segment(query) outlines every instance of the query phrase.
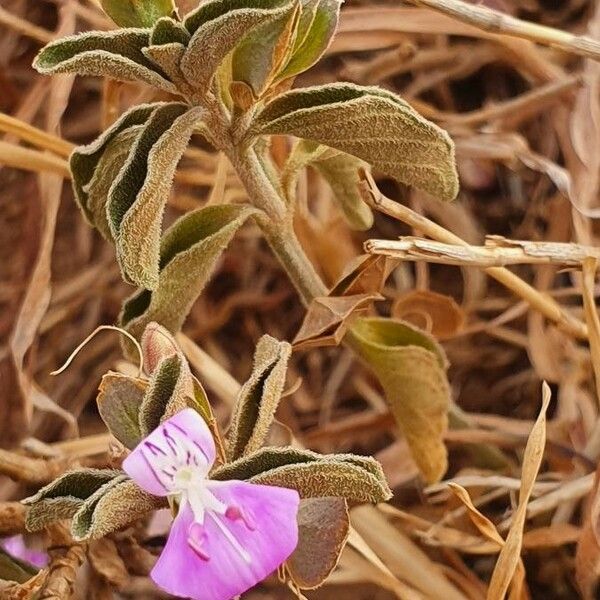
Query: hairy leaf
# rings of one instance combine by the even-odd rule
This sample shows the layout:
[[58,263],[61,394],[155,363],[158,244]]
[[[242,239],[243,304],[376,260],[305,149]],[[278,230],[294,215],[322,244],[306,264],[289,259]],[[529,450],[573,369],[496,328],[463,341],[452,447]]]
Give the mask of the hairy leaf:
[[105,488],[99,490],[92,496],[86,500],[73,517],[71,529],[74,540],[98,539],[127,526],[158,508],[164,507],[166,503],[164,499],[149,494],[141,489],[132,481],[124,476]]
[[187,407],[194,396],[192,377],[187,363],[182,356],[177,354],[162,360],[153,374],[147,391],[140,408],[139,417],[140,429],[144,437],[148,435],[159,426],[161,422]]
[[161,68],[178,87],[182,91],[189,91],[189,86],[182,74],[180,66],[181,60],[185,52],[185,46],[178,42],[173,42],[160,45],[152,46],[143,49],[143,53],[154,63]]
[[291,201],[295,200],[297,180],[302,170],[307,166],[311,166],[317,170],[328,183],[339,206],[349,226],[357,230],[365,230],[371,228],[373,221],[373,216],[371,210],[364,201],[359,191],[360,178],[358,170],[368,168],[367,163],[353,156],[326,147],[307,140],[298,140],[288,158],[282,176],[282,180],[287,197]]
[[173,0],[100,0],[103,9],[111,18],[116,24],[122,27],[151,27],[156,21],[162,17],[168,17],[175,13],[176,9]]
[[[99,209],[96,205],[93,209],[89,205],[88,187],[91,183],[100,160],[109,147],[120,134],[130,129],[144,124],[156,110],[165,105],[162,103],[139,105],[127,111],[117,121],[90,144],[76,148],[70,158],[70,167],[73,177],[73,187],[76,200],[89,223],[93,226],[98,226],[95,221],[95,216]],[[111,173],[117,170],[115,166]]]
[[447,453],[443,440],[448,424],[448,410],[450,399],[450,390],[446,375],[447,362],[443,351],[436,342],[425,333],[406,323],[383,318],[360,318],[350,330],[346,338],[356,352],[373,371],[383,386],[390,409],[408,442],[415,460],[426,480],[431,483],[439,481],[447,469]]
[[[322,455],[308,450],[289,447],[281,448],[267,447],[222,466],[215,468],[210,477],[219,480],[239,479],[268,483],[261,478],[269,476],[285,479],[289,473],[303,473],[302,469],[311,465],[324,464],[339,466],[342,474],[349,473],[351,477],[360,473],[371,491],[376,489],[389,491],[384,473],[379,463],[372,458],[349,454]],[[347,497],[345,493],[331,492],[319,494],[308,494],[308,496],[342,496]],[[334,469],[326,466],[325,471]]]
[[297,30],[296,38],[291,55],[285,66],[278,74],[279,80],[295,76],[307,70],[321,58],[327,49],[335,33],[337,27],[342,0],[302,0],[301,5],[302,9]]
[[288,4],[287,10],[281,14],[274,20],[270,20],[256,28],[241,41],[236,47],[232,57],[232,77],[235,82],[242,82],[248,85],[253,91],[254,96],[258,98],[263,94],[272,82],[278,71],[287,61],[295,35],[295,31],[300,13],[300,7],[298,3],[293,2]]
[[295,584],[302,589],[313,589],[320,586],[332,572],[337,564],[349,533],[349,517],[346,499],[333,497],[322,498],[309,498],[301,500],[298,513],[299,538],[297,547],[287,561],[287,568]]
[[41,529],[51,522],[71,517],[87,498],[122,474],[119,470],[78,469],[66,473],[38,491],[35,495],[25,499],[23,503],[29,506],[26,518],[26,526],[28,530],[33,531]]
[[250,378],[242,387],[238,396],[229,435],[228,454],[231,460],[258,450],[264,442],[274,417],[284,387],[288,360],[291,354],[291,346],[286,342],[279,341],[265,334],[259,341],[256,347],[253,370]]
[[452,200],[458,192],[458,178],[455,166],[453,142],[445,131],[422,117],[408,104],[390,92],[374,87],[364,87],[343,83],[339,83],[290,91],[275,98],[257,115],[253,127],[253,134],[286,134],[314,141],[342,151],[364,160],[389,176],[425,191],[440,199]]
[[150,34],[150,46],[156,46],[174,43],[178,43],[187,46],[191,36],[185,27],[180,22],[168,17],[163,17],[155,23]]
[[370,472],[355,464],[343,461],[337,461],[332,458],[312,463],[296,464],[284,466],[264,472],[251,478],[250,482],[296,489],[302,498],[330,496],[343,497],[350,501],[363,502],[382,502],[387,500],[392,496],[386,481],[381,481]]
[[144,370],[148,375],[152,375],[163,360],[181,352],[180,348],[174,338],[169,331],[157,323],[151,322],[146,327],[141,338],[141,344],[144,361]]
[[142,48],[149,46],[149,30],[131,28],[105,32],[88,32],[60,39],[45,46],[36,57],[33,64],[34,68],[43,74],[66,73],[75,73],[80,75],[105,76],[124,81],[140,81],[157,88],[176,94],[177,89],[152,62],[143,55]]
[[176,167],[203,112],[201,108],[188,109],[184,104],[174,103],[159,108],[152,116],[132,147],[129,159],[110,189],[108,201],[109,224],[117,246],[117,255],[125,279],[148,289],[154,289],[158,283],[160,254],[160,241],[163,212],[168,199]]
[[147,383],[143,380],[127,376],[120,373],[109,372],[103,376],[99,389],[99,393],[97,397],[97,404],[100,415],[110,431],[117,439],[129,449],[133,449],[139,442],[142,437],[138,417],[147,387]]
[[290,0],[213,0],[203,4],[186,18],[185,25],[192,37],[181,63],[182,72],[192,87],[208,92],[208,85],[220,64],[229,53],[254,29],[277,20],[289,10]]
[[107,215],[107,198],[112,185],[129,156],[133,146],[143,129],[143,125],[138,125],[127,128],[116,135],[106,146],[97,163],[92,178],[83,190],[87,197],[87,207],[93,224],[107,241],[114,242]]
[[232,479],[247,480],[261,473],[286,465],[314,462],[323,458],[321,455],[311,451],[290,447],[277,448],[273,447],[265,447],[253,453],[218,467],[214,469],[211,475],[211,479],[222,480],[228,480]]
[[255,210],[251,207],[238,205],[221,205],[207,207],[187,214],[179,219],[164,235],[161,245],[161,259],[159,280],[155,290],[140,292],[126,302],[121,317],[121,323],[134,335],[140,337],[147,324],[153,321],[161,324],[170,331],[175,332],[179,330],[194,302],[206,284],[221,254],[237,230]]

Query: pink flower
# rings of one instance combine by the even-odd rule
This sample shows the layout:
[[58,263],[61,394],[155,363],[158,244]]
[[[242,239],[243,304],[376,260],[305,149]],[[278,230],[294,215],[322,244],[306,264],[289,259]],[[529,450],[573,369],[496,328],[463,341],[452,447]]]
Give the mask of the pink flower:
[[151,574],[155,583],[170,594],[200,600],[229,600],[263,580],[288,558],[295,548],[298,540],[297,515],[299,496],[295,490],[237,481],[214,481],[207,478],[215,457],[215,445],[207,424],[194,409],[186,409],[164,422],[135,448],[123,463],[124,470],[144,490],[158,496],[166,496],[180,506],[165,547]]
[[0,547],[13,557],[24,561],[38,568],[44,568],[49,562],[47,553],[43,551],[30,548],[26,545],[24,537],[21,535],[16,535],[0,541]]

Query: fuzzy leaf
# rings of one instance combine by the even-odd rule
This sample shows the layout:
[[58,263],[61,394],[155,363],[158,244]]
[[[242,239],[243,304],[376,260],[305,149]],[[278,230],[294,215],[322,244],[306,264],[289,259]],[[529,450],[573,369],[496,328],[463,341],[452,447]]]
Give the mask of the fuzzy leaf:
[[[351,454],[323,455],[307,450],[289,447],[283,448],[262,448],[262,449],[215,469],[211,475],[212,479],[222,480],[237,479],[296,488],[304,497],[325,496],[338,496],[359,501],[382,501],[380,500],[360,500],[370,494],[373,497],[389,497],[389,489],[381,466],[375,459]],[[364,494],[354,489],[354,485],[359,479],[364,487]],[[298,488],[289,482],[296,481]],[[327,483],[328,474],[333,478]],[[320,485],[323,493],[317,491]],[[337,491],[333,488],[339,484]],[[277,481],[288,483],[275,483]]]
[[150,385],[144,397],[139,414],[139,423],[141,432],[144,437],[148,435],[159,426],[161,422],[188,407],[189,401],[193,399],[194,393],[192,379],[187,362],[179,355],[174,355],[162,360],[153,374],[150,381]]
[[147,59],[142,52],[142,48],[149,46],[149,29],[130,29],[132,28],[105,32],[88,32],[60,39],[49,44],[40,51],[33,63],[34,68],[43,74],[68,73],[75,73],[80,75],[105,76],[124,81],[140,81],[157,88],[176,94],[177,89],[152,62]]
[[432,337],[406,323],[383,318],[360,318],[349,331],[346,339],[361,358],[373,371],[383,386],[390,409],[408,442],[415,460],[426,480],[430,483],[439,481],[447,469],[447,453],[443,440],[448,424],[448,410],[450,399],[450,390],[446,375],[447,362],[443,351]]
[[145,329],[141,338],[141,344],[144,361],[144,370],[148,375],[152,375],[163,360],[181,352],[177,343],[168,330],[153,321]]
[[35,495],[25,499],[23,503],[29,506],[26,518],[26,526],[28,530],[33,531],[41,529],[51,522],[68,518],[72,516],[88,497],[120,475],[121,471],[90,469],[79,469],[66,473],[38,491]]
[[207,207],[184,215],[165,233],[161,245],[161,261],[158,285],[154,291],[143,291],[135,295],[125,303],[121,317],[121,323],[134,335],[139,337],[148,323],[155,321],[174,333],[179,330],[194,302],[206,284],[221,254],[237,230],[256,209],[240,205],[221,205]]
[[143,53],[154,63],[161,68],[178,87],[182,91],[189,87],[183,76],[180,66],[181,60],[185,52],[185,46],[178,42],[175,42],[152,46],[143,49]]
[[[75,198],[85,217],[92,226],[98,226],[95,220],[95,216],[98,212],[98,207],[94,207],[94,211],[89,205],[88,188],[100,161],[107,149],[120,134],[145,123],[157,108],[165,105],[162,103],[157,103],[137,106],[124,113],[117,121],[90,144],[76,148],[70,158],[70,167],[73,177],[73,186]],[[104,211],[106,212],[104,200]]]
[[84,192],[87,196],[87,208],[90,214],[90,220],[106,240],[114,243],[114,239],[109,225],[106,207],[108,195],[111,187],[129,156],[133,146],[143,129],[143,125],[138,125],[127,128],[116,135],[106,146],[97,163],[92,178],[84,188]]
[[187,46],[191,36],[185,27],[180,22],[168,17],[163,17],[155,23],[150,34],[150,46],[156,46],[174,43],[178,43]]
[[117,256],[125,279],[148,289],[154,289],[159,280],[160,242],[163,212],[168,199],[176,167],[203,112],[201,108],[187,109],[186,105],[173,103],[158,108],[148,121],[132,148],[129,159],[110,189],[108,201],[109,224],[117,246]]
[[332,572],[337,564],[349,533],[349,517],[346,499],[331,497],[309,498],[301,500],[298,513],[298,522],[299,534],[298,545],[287,562],[287,567],[294,582],[300,589],[313,589],[320,586]]
[[133,449],[138,443],[142,437],[138,417],[147,386],[145,381],[114,372],[109,372],[103,376],[99,389],[99,393],[97,397],[97,404],[100,415],[110,431],[117,439],[129,449]]
[[284,387],[288,360],[291,354],[291,346],[286,342],[281,342],[265,334],[259,341],[256,347],[253,370],[250,378],[242,387],[238,396],[229,435],[228,454],[231,460],[258,450],[263,444],[273,420]]
[[162,17],[168,17],[175,13],[176,9],[173,0],[101,0],[101,4],[103,9],[111,18],[115,23],[121,27],[151,27],[156,21]]
[[302,0],[302,9],[297,31],[295,43],[288,62],[278,75],[279,80],[295,76],[307,70],[321,58],[327,49],[336,31],[342,2],[338,0]]
[[203,4],[186,18],[185,25],[192,37],[181,63],[182,72],[188,81],[194,88],[206,91],[213,76],[224,58],[254,29],[276,21],[289,10],[290,4],[289,0],[212,0]]
[[251,478],[250,482],[296,489],[302,498],[329,496],[343,497],[350,501],[363,502],[382,502],[391,498],[391,493],[385,481],[381,481],[370,472],[355,464],[343,461],[337,461],[332,458],[325,460],[309,463],[288,465],[264,472]]
[[356,230],[367,230],[373,225],[373,215],[370,209],[364,201],[359,191],[360,178],[358,170],[368,168],[367,163],[355,157],[342,152],[336,151],[307,140],[299,140],[291,151],[282,174],[282,182],[288,198],[291,202],[295,201],[297,180],[302,170],[307,166],[311,166],[317,170],[328,183],[332,191],[333,195],[349,226]]
[[387,175],[408,185],[412,185],[440,199],[452,200],[458,193],[458,180],[454,157],[454,144],[446,132],[422,117],[407,103],[391,93],[377,87],[364,87],[343,83],[339,83],[290,91],[275,98],[257,115],[253,127],[253,134],[286,134],[317,142],[364,160]]
[[141,489],[132,481],[123,476],[104,488],[99,490],[85,501],[73,517],[71,531],[74,539],[78,541],[89,539],[97,539],[119,530],[129,525],[133,522],[145,516],[152,511],[165,505],[164,499],[149,494]]
[[321,455],[311,451],[290,447],[277,448],[273,447],[265,447],[253,453],[218,467],[211,473],[211,478],[218,480],[228,480],[232,479],[247,480],[262,473],[282,466],[312,462],[318,461],[323,458]]
[[242,82],[246,84],[252,89],[254,97],[260,97],[266,90],[272,82],[279,69],[286,63],[293,43],[300,10],[299,3],[289,3],[286,11],[279,15],[276,19],[270,20],[256,28],[237,45],[232,57],[232,77],[235,82]]

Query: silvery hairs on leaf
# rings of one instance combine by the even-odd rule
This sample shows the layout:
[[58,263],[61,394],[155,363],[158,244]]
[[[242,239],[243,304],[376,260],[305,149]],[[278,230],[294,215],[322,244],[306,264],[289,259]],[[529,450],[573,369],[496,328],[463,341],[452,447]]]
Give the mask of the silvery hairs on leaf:
[[349,533],[349,517],[346,499],[333,497],[309,498],[301,500],[298,515],[299,538],[297,547],[286,563],[287,569],[294,583],[301,589],[314,589],[322,585],[337,565]]
[[210,0],[201,5],[186,17],[184,24],[192,36],[186,52],[181,61],[181,70],[191,86],[202,91],[208,91],[208,86],[216,71],[227,55],[253,30],[276,20],[292,9],[293,4],[291,0]]
[[333,195],[349,226],[356,230],[367,230],[373,225],[373,215],[371,210],[362,198],[359,189],[360,180],[359,169],[368,169],[368,164],[362,160],[348,154],[334,150],[307,140],[299,140],[294,146],[289,156],[283,171],[282,180],[287,196],[291,203],[295,200],[297,180],[303,168],[310,165],[317,170],[327,182],[332,191]]
[[29,507],[26,518],[26,526],[29,531],[36,531],[55,521],[72,517],[84,501],[100,489],[122,475],[122,471],[92,469],[86,468],[67,472],[49,484],[40,489],[37,493],[22,502]]
[[97,404],[100,415],[112,435],[126,447],[132,449],[138,444],[142,437],[139,421],[139,414],[148,384],[145,380],[132,377],[119,373],[109,371],[102,378],[97,399]]
[[228,443],[228,455],[230,460],[234,459],[257,450],[263,445],[271,425],[284,388],[288,361],[291,354],[291,347],[289,343],[277,340],[265,334],[259,341],[256,347],[253,370],[249,379],[242,387],[238,395],[230,429]]
[[148,494],[133,481],[122,475],[107,486],[99,490],[85,501],[73,516],[71,530],[74,539],[78,541],[90,539],[97,539],[124,528],[155,510],[166,506],[165,499]]
[[179,91],[165,76],[158,67],[144,56],[142,48],[149,46],[150,30],[130,28],[104,32],[88,32],[64,38],[50,43],[40,51],[33,63],[34,68],[42,74],[73,73],[81,75],[104,76],[123,81],[139,81],[176,95]]
[[[89,207],[89,188],[99,163],[107,149],[119,135],[132,129],[139,132],[139,126],[143,125],[158,108],[164,106],[164,103],[156,103],[136,106],[127,111],[120,118],[89,145],[77,147],[70,156],[70,169],[72,173],[74,196],[86,219],[92,226],[101,227],[96,216],[100,210],[98,206]],[[105,215],[104,219],[106,222],[106,207],[104,202],[103,207]],[[114,173],[114,168],[110,168],[110,174]],[[114,178],[109,181],[112,184]],[[98,182],[93,185],[97,186]]]
[[383,318],[360,318],[350,329],[346,339],[363,361],[376,375],[384,389],[387,402],[394,417],[407,440],[416,463],[427,482],[432,483],[439,481],[447,469],[447,453],[443,438],[448,426],[448,411],[450,400],[450,387],[446,376],[447,362],[444,352],[434,339],[410,324]]
[[376,87],[365,87],[344,83],[338,83],[295,90],[282,94],[269,103],[256,115],[251,131],[254,135],[285,134],[317,142],[364,160],[385,174],[401,182],[418,188],[439,199],[452,200],[458,193],[458,178],[455,165],[453,142],[445,131],[422,117],[408,104],[392,93]]
[[277,75],[277,80],[283,80],[297,75],[307,70],[321,58],[329,46],[335,34],[338,23],[342,0],[301,0],[301,12],[296,31],[296,37],[287,62]]
[[210,478],[221,480],[236,479],[297,489],[302,497],[336,496],[359,502],[378,502],[387,500],[392,496],[380,464],[372,458],[349,454],[323,455],[307,450],[292,448],[274,448],[270,447],[261,449],[215,469]]
[[158,283],[160,255],[160,241],[163,214],[170,192],[176,168],[203,113],[203,109],[197,107],[189,109],[185,104],[171,103],[160,107],[151,115],[132,147],[128,159],[110,188],[107,209],[111,231],[116,242],[117,256],[125,279],[147,289],[154,289]]
[[147,324],[154,321],[160,324],[173,333],[179,331],[193,304],[202,291],[214,269],[217,261],[237,230],[256,210],[252,207],[240,205],[222,205],[206,207],[184,215],[167,230],[161,242],[161,253],[159,280],[154,291],[142,290],[126,301],[120,319],[120,324],[137,338],[141,336]]
[[162,17],[169,17],[175,13],[176,8],[173,0],[100,0],[103,9],[111,18],[115,23],[121,27],[151,27],[156,21]]
[[175,354],[161,360],[151,377],[150,382],[139,411],[139,424],[143,437],[147,436],[159,426],[161,422],[191,405],[194,395],[192,376],[187,362],[181,354]]

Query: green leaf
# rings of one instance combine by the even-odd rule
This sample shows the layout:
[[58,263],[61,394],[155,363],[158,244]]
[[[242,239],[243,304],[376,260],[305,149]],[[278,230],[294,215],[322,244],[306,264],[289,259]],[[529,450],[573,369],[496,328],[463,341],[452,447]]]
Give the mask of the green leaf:
[[286,565],[293,581],[300,589],[314,589],[320,586],[336,567],[346,542],[349,532],[349,517],[346,499],[331,497],[309,498],[301,500],[298,513],[298,531],[299,535],[297,547],[287,561]]
[[144,438],[158,427],[160,423],[189,406],[191,401],[194,397],[194,388],[189,367],[181,355],[176,354],[162,360],[152,375],[149,387],[145,395],[139,411],[139,425]]
[[216,467],[211,474],[211,479],[222,480],[229,480],[234,479],[247,480],[261,473],[280,467],[293,464],[315,462],[323,458],[323,456],[309,450],[305,450],[291,447],[265,447],[251,454],[244,456],[226,464]]
[[391,411],[408,442],[415,460],[428,483],[439,481],[447,469],[447,453],[443,440],[448,424],[448,412],[450,401],[450,390],[446,374],[447,362],[443,351],[433,338],[409,324],[384,318],[360,318],[349,331],[346,338],[350,345],[375,374],[383,387]]
[[163,17],[156,22],[150,34],[150,46],[156,46],[177,43],[187,46],[191,37],[188,31],[180,22],[168,17]]
[[158,285],[154,291],[142,291],[132,297],[125,303],[120,320],[122,325],[136,337],[140,337],[147,324],[155,320],[171,332],[178,331],[196,299],[202,291],[214,269],[217,261],[239,227],[256,211],[251,207],[239,205],[222,205],[203,208],[183,216],[165,233],[161,245],[161,259]]
[[180,64],[185,51],[185,46],[178,42],[175,42],[152,46],[143,49],[143,53],[154,63],[163,70],[182,92],[189,90],[189,86],[185,80],[181,71]]
[[124,29],[104,32],[88,32],[60,39],[45,46],[36,57],[33,64],[34,68],[42,74],[75,73],[80,75],[105,76],[124,81],[139,81],[177,95],[177,89],[152,62],[143,55],[142,48],[149,46],[149,29]]
[[101,538],[111,533],[122,529],[137,520],[144,517],[154,510],[165,507],[166,503],[165,499],[150,495],[124,476],[122,476],[99,490],[85,501],[74,516],[71,525],[71,530],[73,537],[76,541]]
[[169,17],[177,11],[173,0],[100,0],[103,9],[111,18],[115,23],[121,27],[151,27],[156,21],[162,17]]
[[295,76],[307,70],[321,58],[327,49],[336,31],[342,2],[338,0],[302,0],[302,10],[298,26],[296,40],[290,57],[286,65],[278,74],[278,79],[280,80]]
[[182,72],[188,81],[194,88],[207,92],[210,81],[224,59],[248,34],[257,28],[276,21],[289,10],[290,0],[213,0],[203,4],[186,18],[185,25],[192,37],[181,63]]
[[273,81],[278,71],[287,60],[290,50],[290,46],[294,40],[295,31],[300,11],[300,5],[294,2],[288,4],[287,10],[274,19],[268,21],[255,29],[242,40],[236,47],[232,57],[232,77],[235,82],[242,82],[248,85],[253,91],[254,97],[258,98],[262,95]]
[[364,160],[388,176],[427,192],[440,199],[452,200],[458,193],[458,178],[455,165],[453,142],[445,131],[422,117],[408,104],[390,92],[374,87],[363,87],[345,83],[339,83],[290,91],[275,98],[255,117],[252,134],[286,134],[317,142]]
[[142,124],[128,128],[120,132],[107,144],[96,165],[92,178],[83,190],[87,196],[86,205],[92,223],[107,241],[114,243],[113,236],[108,222],[107,209],[107,199],[111,187],[129,156],[133,146],[143,129]]
[[102,378],[97,399],[99,413],[111,433],[123,444],[129,449],[133,449],[139,442],[142,436],[139,424],[139,413],[148,384],[144,380],[109,371]]
[[128,161],[119,173],[110,190],[108,200],[109,225],[117,246],[117,256],[125,279],[148,289],[154,289],[158,283],[160,254],[160,241],[163,213],[168,199],[177,165],[187,146],[193,131],[203,113],[201,108],[188,109],[185,104],[171,103],[158,108],[152,115],[137,138],[131,150]]
[[[135,127],[144,124],[159,107],[164,106],[164,103],[156,103],[136,106],[125,113],[110,127],[105,131],[89,145],[77,147],[73,152],[70,158],[70,168],[73,178],[73,186],[75,198],[86,219],[91,225],[101,227],[96,222],[96,216],[100,210],[98,206],[90,207],[88,190],[100,161],[107,149],[119,135],[131,129],[135,132],[140,130]],[[105,199],[102,210],[106,213]],[[117,168],[111,168],[111,174]],[[99,185],[97,180],[93,186]],[[113,182],[105,181],[105,185]]]
[[298,177],[304,167],[311,166],[317,170],[329,184],[337,203],[350,227],[357,230],[367,230],[373,225],[373,215],[371,210],[363,200],[359,190],[360,179],[359,170],[368,168],[367,162],[345,153],[333,150],[306,140],[299,140],[290,153],[283,172],[282,179],[288,198],[292,201],[295,197],[295,191]]
[[331,496],[345,497],[350,500],[361,501],[381,501],[390,497],[390,492],[381,466],[375,459],[351,454],[323,455],[307,450],[289,447],[281,448],[267,447],[218,467],[211,474],[211,479],[222,480],[239,479],[297,489],[302,497]]
[[330,496],[343,497],[350,501],[363,502],[382,502],[391,498],[391,493],[385,481],[381,481],[370,472],[357,465],[344,461],[336,461],[332,456],[325,460],[309,463],[287,465],[258,474],[249,480],[254,483],[278,486],[296,489],[302,498]]
[[46,486],[42,488],[34,495],[21,501],[29,507],[26,518],[26,526],[29,531],[36,531],[42,529],[48,524],[55,521],[70,518],[86,500],[98,490],[123,473],[115,470],[78,469],[64,474]]
[[279,403],[285,382],[288,361],[291,354],[291,346],[286,342],[279,341],[265,334],[259,341],[256,347],[253,370],[249,379],[242,387],[238,395],[229,435],[228,454],[231,460],[258,450],[264,443]]

